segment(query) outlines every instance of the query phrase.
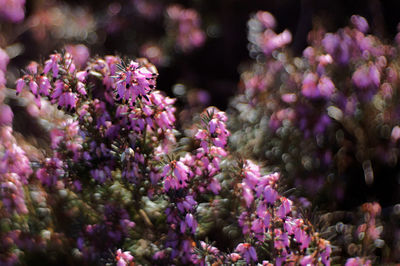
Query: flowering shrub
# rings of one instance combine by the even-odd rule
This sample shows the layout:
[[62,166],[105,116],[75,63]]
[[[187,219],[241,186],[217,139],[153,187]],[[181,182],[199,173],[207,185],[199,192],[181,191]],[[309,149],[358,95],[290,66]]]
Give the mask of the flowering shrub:
[[[398,35],[393,46],[371,34],[367,20],[357,15],[350,17],[350,26],[328,34],[320,26],[309,33],[309,46],[297,58],[288,47],[294,37],[287,29],[277,32],[277,22],[269,12],[256,12],[248,22],[249,55],[254,61],[241,68],[240,94],[232,99],[227,113],[213,106],[205,108],[216,94],[207,92],[202,88],[192,89],[199,77],[218,68],[217,59],[205,68],[192,62],[201,59],[206,47],[213,47],[219,38],[230,37],[218,17],[218,8],[197,2],[180,5],[172,1],[135,0],[98,2],[99,6],[48,1],[28,5],[25,20],[24,1],[0,1],[0,17],[7,25],[0,30],[0,99],[0,265],[40,264],[97,265],[326,265],[334,264],[355,265],[389,264],[400,260],[400,211],[397,176],[400,131],[397,94],[398,76]],[[119,56],[89,56],[113,51],[120,39],[121,54],[146,56],[131,61]],[[60,47],[62,51],[29,63],[19,74],[17,69],[25,62]],[[204,78],[204,84],[212,89],[222,86]],[[169,84],[172,90],[177,99],[168,97]],[[228,15],[224,14],[223,21],[230,23]]]
[[[365,184],[370,186],[383,178],[378,170],[382,167],[398,167],[398,125],[400,121],[396,111],[400,107],[397,99],[398,69],[397,65],[398,55],[397,43],[393,46],[384,43],[375,36],[368,34],[368,22],[358,15],[351,18],[351,26],[339,30],[335,33],[326,33],[320,29],[314,31],[309,34],[310,44],[304,51],[302,57],[293,57],[284,46],[291,40],[290,33],[286,31],[276,35],[273,30],[275,21],[271,14],[260,11],[249,22],[250,55],[258,58],[241,76],[242,94],[233,99],[231,106],[232,119],[229,124],[232,129],[232,146],[237,150],[253,158],[266,161],[269,168],[273,170],[281,169],[284,176],[291,180],[291,184],[304,189],[307,195],[313,195],[325,188],[327,193],[341,202],[351,200],[354,189],[351,184],[359,181],[353,181],[360,171]],[[371,200],[363,197],[363,201]]]
[[[184,148],[176,140],[174,100],[156,90],[157,69],[145,59],[126,62],[115,56],[91,59],[84,69],[79,69],[70,53],[53,54],[42,65],[34,62],[28,65],[24,75],[16,81],[16,92],[39,109],[53,110],[60,117],[43,116],[44,120],[53,122],[48,131],[51,140],[50,151],[37,158],[28,158],[13,136],[11,127],[12,111],[8,109],[8,116],[2,124],[2,212],[8,212],[8,226],[2,232],[3,239],[10,239],[10,243],[5,246],[3,262],[11,264],[19,258],[30,262],[31,257],[58,247],[74,254],[73,261],[99,262],[115,261],[118,265],[126,265],[135,259],[140,263],[155,261],[190,263],[207,263],[202,253],[208,246],[198,238],[200,204],[210,204],[221,197],[236,201],[237,222],[244,235],[232,239],[238,244],[234,252],[226,255],[227,261],[258,262],[264,258],[280,263],[287,261],[329,263],[331,248],[328,241],[318,237],[312,225],[297,215],[290,200],[280,195],[277,190],[278,173],[261,176],[259,167],[250,161],[238,163],[236,169],[223,166],[229,162],[237,164],[226,148],[229,132],[226,128],[226,114],[211,106],[201,116],[189,137],[193,148]],[[233,179],[222,188],[221,182],[228,182],[220,176],[228,171]],[[157,205],[157,215],[143,209],[144,205]],[[19,219],[27,219],[27,227],[13,228]],[[214,260],[223,261],[216,248]],[[267,253],[260,250],[265,244],[272,253]],[[76,224],[76,228],[71,230],[65,222]],[[141,242],[145,247],[141,254],[138,246]],[[154,228],[153,232],[147,236],[141,234]],[[116,257],[110,256],[109,250],[114,250]],[[48,217],[42,221],[36,219],[44,216]]]

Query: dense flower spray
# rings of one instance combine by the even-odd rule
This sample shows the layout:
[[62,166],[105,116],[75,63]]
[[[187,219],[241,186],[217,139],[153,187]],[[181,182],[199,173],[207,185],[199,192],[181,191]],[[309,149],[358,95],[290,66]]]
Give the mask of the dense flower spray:
[[[380,219],[381,207],[376,203],[364,203],[354,224],[331,224],[328,231],[338,234],[331,239],[345,249],[335,249],[312,219],[303,213],[303,207],[310,204],[285,191],[286,177],[314,191],[335,179],[334,162],[346,173],[345,157],[351,152],[348,134],[356,136],[355,155],[364,173],[366,183],[374,183],[374,170],[377,155],[385,163],[394,163],[400,134],[396,116],[397,104],[392,96],[396,94],[397,72],[395,49],[368,34],[368,23],[362,17],[352,16],[352,25],[335,33],[317,34],[301,58],[293,58],[284,50],[292,37],[287,30],[275,34],[276,22],[271,13],[260,11],[249,22],[250,53],[259,62],[241,75],[244,93],[233,100],[237,116],[230,117],[216,107],[208,107],[194,119],[194,126],[177,126],[175,101],[157,88],[158,70],[145,59],[127,60],[114,56],[89,58],[89,51],[83,46],[67,46],[65,52],[51,54],[42,64],[31,62],[16,81],[15,90],[5,88],[8,59],[6,52],[0,49],[0,250],[0,264],[33,263],[44,256],[52,264],[65,260],[71,264],[114,264],[118,265],[185,264],[205,265],[238,264],[282,265],[287,264],[312,265],[330,265],[332,258],[349,265],[356,265],[380,262],[374,253],[386,245]],[[177,49],[186,53],[203,44],[205,35],[200,28],[200,16],[193,10],[172,5],[167,11],[168,33],[177,40]],[[27,107],[28,117],[40,125],[47,144],[42,147],[33,141],[28,143],[15,128],[15,102]],[[366,149],[372,134],[363,132],[363,122],[379,123],[376,128],[386,142],[380,149]],[[138,11],[151,20],[153,11],[157,13],[157,3],[134,1]],[[377,120],[362,121],[359,111],[372,111]],[[120,11],[117,5],[109,7],[108,15],[115,17]],[[334,192],[339,199],[344,193],[339,185]],[[331,141],[339,142],[337,150],[329,150]],[[339,77],[341,68],[348,70],[345,78]]]
[[[49,130],[51,151],[32,168],[21,150],[16,149],[14,154],[20,154],[20,166],[26,164],[26,168],[13,168],[9,160],[6,169],[13,172],[7,175],[8,180],[14,179],[16,197],[7,204],[7,208],[15,208],[21,215],[28,212],[24,199],[24,192],[17,187],[27,183],[28,178],[38,181],[47,193],[61,191],[59,202],[75,200],[78,209],[67,209],[57,215],[80,225],[70,242],[76,249],[76,259],[89,262],[115,260],[118,265],[127,265],[134,260],[154,260],[159,263],[204,263],[209,260],[231,262],[246,261],[247,263],[261,261],[265,258],[271,261],[301,260],[308,254],[311,261],[328,262],[330,250],[329,243],[313,235],[312,227],[300,218],[292,215],[292,202],[277,192],[278,173],[261,177],[259,166],[248,160],[237,168],[229,169],[225,164],[236,161],[227,149],[229,133],[225,124],[228,119],[225,113],[214,107],[207,108],[200,116],[197,125],[192,128],[188,137],[193,143],[191,149],[182,147],[176,140],[174,100],[156,90],[157,69],[145,59],[124,61],[117,57],[110,56],[90,60],[84,68],[79,68],[70,52],[52,54],[42,65],[33,62],[27,68],[24,75],[16,81],[16,93],[30,100],[40,109],[49,107],[49,103],[65,113],[60,121],[53,121],[54,126]],[[204,204],[213,204],[220,197],[228,198],[237,197],[235,208],[242,214],[237,217],[237,221],[247,242],[238,242],[233,254],[219,250],[198,239],[199,232],[206,229],[199,221],[202,217],[198,214]],[[157,221],[151,211],[142,205],[164,202],[156,219],[165,219],[164,227],[158,224],[157,230],[139,241],[135,235],[142,228],[152,228]],[[139,253],[140,248],[122,252],[119,248],[129,249],[132,237],[135,243],[151,243],[153,252],[145,255]],[[269,241],[273,243],[270,248],[278,257],[265,256],[258,248]],[[223,188],[221,174],[232,171],[236,174],[234,180]],[[288,251],[289,245],[287,241],[294,241],[300,245],[299,251]],[[90,216],[78,217],[84,209]],[[204,250],[211,253],[212,257],[204,257]],[[112,257],[108,250],[115,250],[116,256]],[[3,201],[7,203],[8,194],[3,194]],[[285,223],[296,224],[287,229]],[[78,197],[86,198],[86,202],[82,201]],[[60,238],[65,238],[60,230]]]
[[[297,186],[303,187],[307,194],[313,195],[327,184],[327,176],[335,185],[328,193],[339,200],[346,200],[349,195],[344,195],[348,182],[342,181],[353,178],[350,173],[354,166],[363,168],[366,185],[371,186],[374,182],[374,165],[393,166],[397,164],[398,153],[396,135],[399,118],[396,113],[399,107],[397,101],[398,68],[396,64],[398,58],[397,45],[392,46],[384,43],[375,36],[368,33],[369,27],[365,18],[353,15],[350,20],[351,25],[332,33],[325,33],[321,28],[310,33],[310,45],[303,52],[303,56],[293,57],[285,47],[291,38],[280,38],[272,31],[276,22],[268,12],[257,12],[249,22],[250,55],[257,59],[252,66],[243,72],[241,81],[243,92],[232,101],[232,118],[229,125],[233,128],[232,146],[239,151],[269,162],[270,169],[282,169],[282,174],[290,179]],[[276,36],[262,39],[264,35]],[[288,41],[277,42],[275,38]],[[270,42],[277,45],[271,46]]]

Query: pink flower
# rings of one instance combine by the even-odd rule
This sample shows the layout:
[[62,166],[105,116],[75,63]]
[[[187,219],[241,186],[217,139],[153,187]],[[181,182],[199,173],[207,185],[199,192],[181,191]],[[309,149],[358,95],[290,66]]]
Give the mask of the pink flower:
[[21,21],[24,19],[25,13],[24,15],[24,10],[25,0],[0,0],[0,17],[12,22],[16,23]]
[[277,212],[278,217],[282,218],[283,219],[291,210],[292,203],[289,199],[282,197],[281,200],[282,203],[279,208]]
[[263,193],[265,199],[267,203],[274,204],[278,197],[279,196],[277,191],[275,190],[270,186],[266,186],[266,187]]
[[86,63],[88,59],[90,54],[88,48],[84,45],[83,44],[79,44],[75,45],[70,44],[65,46],[66,51],[70,54],[71,54],[74,60],[78,67],[83,67]]
[[368,31],[369,27],[367,20],[365,18],[358,15],[352,15],[351,18],[351,22],[355,28],[356,28],[360,31],[364,33],[366,33]]
[[187,213],[189,214],[186,214],[185,218],[185,222],[184,223],[187,227],[191,229],[192,234],[196,234],[195,233],[197,226],[197,222],[191,213]]
[[17,95],[20,94],[22,90],[25,85],[25,83],[24,79],[20,78],[16,81],[16,93]]
[[327,99],[335,92],[335,87],[333,83],[330,78],[326,76],[323,76],[319,79],[317,87],[319,92],[321,96]]
[[50,91],[52,88],[50,83],[47,77],[43,76],[42,75],[39,79],[39,85],[40,91],[39,89],[39,94],[46,96],[49,96]]
[[312,265],[314,259],[312,255],[308,255],[308,256],[303,257],[300,262],[300,265],[303,266],[307,266]]
[[241,260],[241,258],[240,254],[236,253],[231,253],[227,255],[228,260],[230,260],[232,262],[237,262],[240,258]]
[[270,13],[266,11],[258,11],[256,15],[257,19],[262,23],[264,27],[274,29],[276,25],[276,22],[274,16]]
[[308,98],[316,98],[320,96],[317,86],[318,77],[317,76],[315,73],[307,73],[304,78],[302,87],[302,91],[301,91],[304,96]]
[[213,193],[217,195],[221,189],[221,187],[219,181],[215,178],[210,179],[212,180],[208,186],[208,190],[209,188]]
[[116,258],[115,258],[117,262],[117,266],[125,266],[129,264],[134,258],[130,253],[130,251],[121,252],[123,251],[120,249],[119,248],[116,252]]
[[304,249],[308,248],[309,245],[311,241],[311,237],[301,228],[300,229],[299,227],[295,229],[295,236],[296,242],[300,243],[301,244],[300,249]]
[[359,88],[366,88],[370,86],[374,87],[378,87],[380,83],[380,73],[376,66],[372,64],[369,66],[363,65],[356,70],[353,74],[352,79],[354,84]]
[[11,126],[12,125],[13,117],[14,116],[12,111],[10,107],[9,106],[4,104],[0,104],[0,126],[5,125]]
[[51,70],[53,74],[53,77],[56,78],[58,77],[59,67],[58,63],[61,61],[61,55],[59,54],[52,54],[51,56],[50,54],[50,59],[49,59],[45,62],[44,71],[43,69],[44,74],[46,74]]
[[252,192],[250,188],[244,183],[242,183],[243,195],[243,197],[245,201],[248,208],[250,208],[251,205],[254,200],[254,197]]
[[356,258],[349,258],[346,262],[345,266],[370,266],[372,265],[370,260],[368,260],[358,257],[354,257]]
[[251,261],[257,261],[257,254],[255,249],[251,244],[247,243],[241,243],[236,247],[235,251],[239,253],[246,261],[247,263],[251,263]]

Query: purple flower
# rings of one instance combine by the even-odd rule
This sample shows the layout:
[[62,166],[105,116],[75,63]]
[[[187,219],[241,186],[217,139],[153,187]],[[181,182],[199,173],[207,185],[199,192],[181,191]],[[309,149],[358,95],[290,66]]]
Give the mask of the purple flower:
[[196,230],[197,226],[197,222],[191,213],[187,213],[189,214],[186,214],[185,221],[187,227],[192,229],[192,234],[194,234]]
[[376,88],[379,86],[380,82],[380,73],[376,66],[372,64],[368,65],[370,66],[363,65],[356,70],[353,75],[352,78],[353,83],[359,88],[363,89],[371,86]]
[[247,185],[246,183],[242,183],[243,197],[245,201],[248,208],[250,208],[251,205],[254,200],[254,197],[252,191]]
[[262,23],[265,28],[269,28],[274,29],[276,25],[276,21],[273,15],[270,13],[266,11],[258,11],[256,15],[257,19]]
[[301,266],[305,266],[312,265],[314,259],[312,255],[306,255],[308,256],[304,256],[300,261],[300,264]]
[[198,47],[202,46],[205,41],[206,34],[200,29],[201,20],[199,15],[196,10],[192,9],[185,9],[181,6],[177,4],[167,6],[168,23],[171,25],[169,33],[172,36],[176,36],[176,43],[178,48],[184,52],[188,52]]
[[355,28],[356,28],[360,31],[364,33],[366,33],[368,31],[369,27],[367,20],[365,18],[358,15],[352,15],[351,18],[351,22]]
[[345,266],[368,266],[372,265],[370,260],[368,260],[358,257],[354,257],[356,258],[351,258],[347,259]]
[[265,199],[267,203],[274,204],[276,200],[277,200],[279,196],[277,191],[272,188],[271,186],[267,186],[264,191],[263,194]]
[[247,243],[240,243],[235,249],[235,251],[239,253],[246,261],[247,263],[251,263],[251,261],[257,261],[257,254],[255,249],[251,244]]
[[330,98],[335,91],[335,86],[330,78],[326,76],[323,76],[319,79],[317,87],[320,95],[325,98],[328,99]]
[[277,212],[278,217],[282,218],[283,219],[291,210],[292,204],[291,200],[287,199],[288,198],[281,197],[281,199],[280,199],[282,203],[279,208]]
[[24,10],[25,0],[0,0],[0,17],[4,18],[4,19],[15,23],[19,22],[24,19]]
[[116,252],[116,258],[115,258],[117,262],[117,266],[127,266],[134,258],[130,253],[129,251],[124,251],[123,253],[121,249],[118,249]]
[[10,107],[9,106],[4,104],[0,104],[0,126],[7,125],[5,126],[10,126],[12,125],[13,117],[14,116],[12,111]]
[[311,241],[311,238],[302,228],[298,227],[295,230],[295,236],[296,242],[300,243],[301,244],[300,249],[304,249],[308,248],[309,245]]
[[88,59],[90,54],[88,49],[85,45],[81,44],[74,45],[70,44],[65,46],[65,50],[70,54],[71,54],[74,59],[75,64],[76,62],[77,67],[83,67],[86,63]]
[[302,91],[301,91],[304,96],[308,98],[316,98],[320,96],[320,94],[318,90],[317,85],[318,78],[316,74],[312,73],[309,73],[305,75],[302,86]]

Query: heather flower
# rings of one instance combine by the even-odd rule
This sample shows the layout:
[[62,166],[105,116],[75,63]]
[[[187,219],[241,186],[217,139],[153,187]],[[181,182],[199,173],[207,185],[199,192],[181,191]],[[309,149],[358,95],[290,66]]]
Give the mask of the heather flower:
[[26,184],[30,175],[32,171],[29,160],[26,155],[25,151],[19,146],[15,142],[7,143],[2,143],[6,149],[3,153],[0,154],[0,173],[15,173],[18,175],[18,179],[24,184]]
[[[5,73],[6,73],[6,69],[10,59],[9,58],[8,54],[2,49],[0,47],[0,90],[4,85],[5,87],[6,82]],[[0,16],[1,14],[1,6],[0,8]]]
[[0,181],[0,196],[3,205],[6,209],[8,213],[13,214],[15,210],[15,212],[21,214],[27,214],[28,210],[25,202],[25,198],[23,186],[23,181],[19,175],[15,173],[2,173]]
[[245,199],[246,205],[249,209],[254,200],[254,197],[250,187],[245,183],[242,183],[243,195],[244,201]]
[[235,263],[236,262],[240,259],[242,258],[240,254],[236,253],[232,252],[234,253],[231,253],[227,255],[227,259],[231,262]]
[[56,185],[57,181],[63,176],[65,172],[63,168],[63,162],[57,158],[46,158],[46,159],[42,168],[38,169],[36,173],[37,178],[44,184],[50,187]]
[[367,20],[363,17],[356,15],[352,15],[350,20],[354,27],[355,27],[360,31],[364,33],[366,33],[368,31],[369,27]]
[[51,56],[50,54],[50,59],[48,59],[45,63],[43,71],[44,75],[45,74],[49,73],[51,71],[53,75],[54,79],[58,77],[59,68],[59,64],[61,60],[62,59],[60,54],[52,54]]
[[187,186],[186,180],[187,181],[188,179],[189,169],[183,162],[174,160],[165,166],[163,171],[162,176],[166,176],[165,180],[164,181],[164,187],[167,192],[170,188],[177,189],[182,188]]
[[[256,249],[265,244],[279,252],[279,257],[275,260],[289,261],[308,255],[320,239],[301,219],[296,220],[291,201],[279,195],[277,182],[280,177],[278,173],[262,175],[260,167],[252,161],[241,160],[238,168],[230,167],[233,155],[227,150],[229,132],[226,125],[228,115],[214,107],[209,107],[200,116],[199,124],[187,134],[193,146],[183,147],[184,138],[176,140],[174,100],[155,90],[157,70],[145,60],[123,62],[117,57],[98,58],[89,62],[85,70],[75,63],[70,53],[51,55],[44,65],[31,64],[25,75],[16,82],[16,90],[24,96],[23,90],[34,95],[38,104],[48,102],[40,96],[47,96],[51,104],[69,112],[71,116],[57,118],[50,130],[51,146],[51,155],[44,151],[46,157],[32,164],[35,171],[35,176],[46,186],[36,185],[50,194],[56,192],[60,203],[66,201],[65,209],[57,210],[57,219],[65,217],[79,224],[84,229],[71,233],[84,263],[90,263],[110,258],[109,250],[116,250],[115,259],[118,265],[129,265],[133,259],[133,255],[116,248],[143,242],[146,249],[158,252],[152,257],[162,263],[234,263],[243,258],[247,263],[256,262],[264,253],[257,254]],[[238,245],[233,253],[226,255],[216,248],[197,241],[209,229],[205,218],[199,214],[206,205],[217,217],[225,211],[215,207],[232,201],[232,213],[243,212],[237,219],[244,235],[237,236],[248,241]],[[10,171],[24,183],[32,172],[31,166],[23,151],[11,141],[0,164],[1,173]],[[11,195],[5,193],[1,196],[9,203],[6,208],[15,209],[20,213],[26,212],[23,208],[23,191],[13,188]],[[317,72],[323,97],[335,92],[328,75]],[[287,117],[294,120],[293,109],[277,114],[283,125]],[[150,228],[148,238],[137,239],[136,232],[144,226]],[[320,247],[314,257],[323,252],[328,253],[329,242],[326,248]],[[198,256],[199,250],[208,252],[206,257]],[[233,221],[224,218],[221,222],[223,226]],[[13,165],[13,160],[19,162],[19,169]],[[169,161],[162,166],[166,153]],[[166,226],[159,226],[161,221],[165,221]],[[45,237],[51,241],[56,232],[52,233],[52,237]],[[283,66],[273,66],[276,71]],[[294,224],[285,226],[287,220]],[[264,23],[271,23],[266,16]],[[329,259],[329,254],[325,254],[325,261]],[[291,251],[293,242],[298,243]],[[12,133],[4,131],[4,136]],[[51,225],[52,219],[45,222]]]
[[7,66],[10,60],[8,55],[5,50],[4,50],[0,48],[0,71],[5,72],[6,72],[7,68]]
[[369,260],[357,257],[353,258],[349,258],[346,262],[345,266],[359,266],[363,265],[368,266],[372,265],[371,261]]
[[25,0],[0,0],[0,17],[11,22],[17,23],[24,19],[25,14],[24,12]]
[[395,126],[392,130],[391,135],[391,139],[395,144],[400,138],[400,128],[399,126]]
[[118,249],[116,252],[116,258],[115,258],[117,262],[117,266],[126,266],[130,264],[130,262],[132,262],[134,258],[130,253],[130,251],[124,251],[123,253],[121,249]]
[[184,52],[188,52],[195,48],[202,46],[205,41],[205,33],[201,30],[200,26],[201,22],[199,15],[194,9],[185,9],[179,5],[170,5],[167,9],[168,18],[171,25],[171,30],[170,34],[177,37],[176,38],[177,47]]
[[318,85],[317,85],[319,92],[321,96],[327,99],[329,99],[335,91],[335,86],[330,78],[326,76],[323,76],[319,78]]
[[70,54],[71,54],[77,67],[80,68],[84,66],[89,58],[90,54],[88,49],[85,45],[81,44],[73,45],[70,44],[65,46],[65,50]]
[[118,73],[116,80],[116,96],[117,100],[123,100],[135,99],[139,96],[144,96],[150,92],[155,86],[154,78],[157,74],[144,67],[140,67],[138,62],[131,61],[126,67],[122,67],[122,71]]
[[247,263],[251,263],[253,261],[257,261],[257,256],[255,248],[250,244],[248,243],[240,243],[235,249],[235,251],[239,253],[246,261]]
[[378,87],[380,83],[380,73],[376,66],[371,64],[368,66],[364,65],[357,69],[354,73],[352,79],[355,85],[359,88],[366,88],[370,86],[373,87]]
[[269,55],[275,50],[281,48],[285,46],[292,41],[292,37],[291,33],[287,30],[284,30],[282,33],[278,34],[270,30],[266,30],[263,34],[263,35],[260,36],[259,45],[264,53],[264,54]]
[[262,23],[265,28],[269,28],[274,29],[276,25],[276,21],[272,14],[266,11],[258,11],[256,14],[257,19]]
[[314,98],[321,98],[329,99],[335,91],[335,87],[332,81],[329,77],[325,76],[318,77],[316,74],[312,73],[307,73],[303,81],[302,89],[302,93],[305,97],[313,99]]
[[295,229],[295,234],[294,232],[296,242],[301,243],[300,249],[304,249],[308,248],[309,245],[311,241],[311,237],[301,228],[299,227]]
[[308,265],[312,265],[314,259],[312,255],[308,255],[308,256],[303,257],[300,262],[300,265],[304,266]]
[[13,113],[11,109],[8,105],[2,104],[0,104],[0,126],[4,126],[3,125],[7,126],[11,126],[12,124],[13,117]]

